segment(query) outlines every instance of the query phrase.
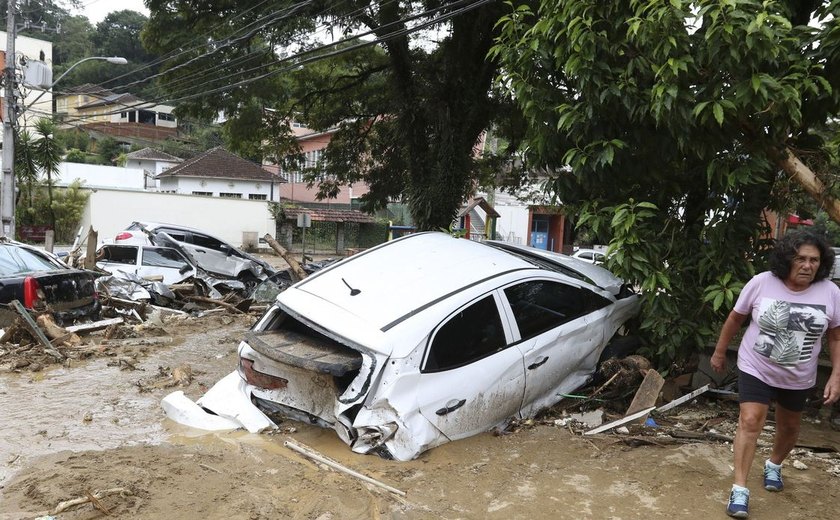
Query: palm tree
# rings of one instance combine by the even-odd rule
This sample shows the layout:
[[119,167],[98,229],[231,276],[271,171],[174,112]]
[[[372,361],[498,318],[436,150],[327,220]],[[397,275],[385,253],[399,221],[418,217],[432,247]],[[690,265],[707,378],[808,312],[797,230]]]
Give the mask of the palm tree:
[[55,231],[56,223],[55,213],[53,205],[54,201],[53,196],[54,178],[58,173],[58,167],[62,157],[62,149],[60,145],[56,140],[54,136],[55,126],[54,122],[46,118],[38,119],[35,127],[37,139],[34,143],[32,150],[34,162],[45,176],[49,202],[50,224],[51,228]]
[[[16,135],[15,156],[15,176],[20,190],[20,194],[25,194],[26,208],[32,208],[34,201],[34,193],[38,180],[38,168],[33,155],[34,147],[32,134],[26,129],[24,129]],[[20,223],[25,223],[29,224],[33,223],[29,217],[29,212],[22,212],[22,216],[27,216],[23,221],[19,218]],[[16,200],[16,207],[20,207],[18,203],[20,202],[18,194],[18,200]]]

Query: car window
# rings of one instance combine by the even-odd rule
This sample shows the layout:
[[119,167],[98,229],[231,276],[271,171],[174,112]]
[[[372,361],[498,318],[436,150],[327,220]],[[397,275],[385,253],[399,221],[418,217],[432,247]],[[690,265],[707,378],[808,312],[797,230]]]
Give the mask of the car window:
[[12,276],[39,271],[48,271],[60,269],[61,268],[44,255],[28,249],[11,245],[0,247],[0,276]]
[[155,230],[157,232],[163,232],[169,235],[173,239],[177,241],[184,242],[189,242],[187,237],[187,233],[183,231],[171,228],[162,227]]
[[144,248],[143,252],[142,261],[143,266],[163,267],[180,269],[184,266],[190,266],[185,258],[176,250],[169,248]]
[[137,247],[127,246],[103,246],[100,252],[97,256],[97,260],[123,264],[136,265],[137,257]]
[[587,260],[591,260],[593,256],[592,253],[586,252],[584,252],[577,255],[578,257],[579,258]]
[[535,280],[522,283],[506,288],[504,292],[509,302],[522,339],[530,338],[610,304],[608,300],[585,289],[547,280]]
[[219,240],[199,233],[192,233],[192,238],[191,242],[196,246],[203,247],[219,251],[227,251],[229,248]]
[[486,357],[507,347],[504,331],[496,303],[492,294],[456,312],[437,330],[430,345],[423,372],[436,372],[452,369]]

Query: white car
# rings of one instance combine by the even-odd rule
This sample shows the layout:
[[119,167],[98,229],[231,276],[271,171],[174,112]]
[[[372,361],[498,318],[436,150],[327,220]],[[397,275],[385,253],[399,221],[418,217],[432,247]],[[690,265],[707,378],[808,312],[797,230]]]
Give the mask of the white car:
[[591,264],[603,264],[606,259],[605,252],[593,249],[581,248],[573,252],[572,257],[573,257]]
[[237,278],[254,286],[258,280],[263,280],[275,272],[269,264],[203,231],[179,225],[151,222],[135,221],[123,231],[117,234],[114,239],[114,244],[146,244],[164,246],[173,246],[167,241],[166,236],[177,242],[176,247],[181,247],[199,267],[217,276]]
[[[639,312],[639,297],[606,270],[568,257],[518,246],[479,243],[434,232],[412,234],[352,256],[318,272],[282,292],[239,346],[240,402],[257,404],[258,408],[333,429],[357,453],[374,453],[406,461],[433,447],[491,429],[514,418],[529,418],[589,381],[603,351],[620,327]],[[212,402],[201,405],[213,411]]]
[[167,285],[175,284],[195,275],[195,268],[187,258],[177,250],[172,248],[143,245],[111,245],[105,244],[97,252],[96,266],[111,273],[120,272],[135,274],[140,277],[161,282]]

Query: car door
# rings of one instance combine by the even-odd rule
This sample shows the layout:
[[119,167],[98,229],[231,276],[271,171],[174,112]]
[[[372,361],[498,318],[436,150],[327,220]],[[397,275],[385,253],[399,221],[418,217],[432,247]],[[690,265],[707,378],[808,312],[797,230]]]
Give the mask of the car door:
[[137,269],[137,274],[144,278],[151,279],[154,277],[161,277],[163,283],[168,285],[177,283],[195,274],[192,266],[182,254],[175,249],[164,247],[153,247],[147,246],[142,248],[140,264]]
[[515,326],[514,334],[518,339],[517,348],[523,355],[525,371],[525,388],[522,410],[522,416],[528,416],[557,402],[561,397],[558,393],[572,390],[587,380],[599,355],[597,351],[604,343],[604,328],[594,319],[604,314],[595,312],[609,305],[611,301],[585,288],[552,279],[534,279],[507,286],[503,291]]
[[429,341],[419,377],[416,384],[416,392],[420,413],[451,440],[462,438],[487,430],[511,417],[517,416],[524,392],[524,368],[521,354],[517,348],[510,348],[510,330],[499,311],[500,294],[492,292],[460,308],[436,328]]

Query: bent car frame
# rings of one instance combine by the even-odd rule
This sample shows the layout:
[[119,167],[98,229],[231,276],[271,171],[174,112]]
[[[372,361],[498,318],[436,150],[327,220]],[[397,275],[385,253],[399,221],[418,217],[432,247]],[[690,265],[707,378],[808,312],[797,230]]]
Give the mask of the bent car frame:
[[[526,247],[507,249],[456,238],[443,233],[428,232],[409,235],[348,258],[313,275],[284,291],[239,345],[239,372],[250,398],[260,409],[331,428],[357,453],[375,453],[400,460],[410,460],[434,446],[483,432],[515,418],[528,418],[559,401],[563,395],[585,384],[594,372],[603,349],[624,323],[639,312],[639,299],[603,268],[562,257],[562,264],[546,254],[531,255]],[[612,292],[593,283],[593,278],[609,281]],[[586,273],[569,276],[579,264]]]

